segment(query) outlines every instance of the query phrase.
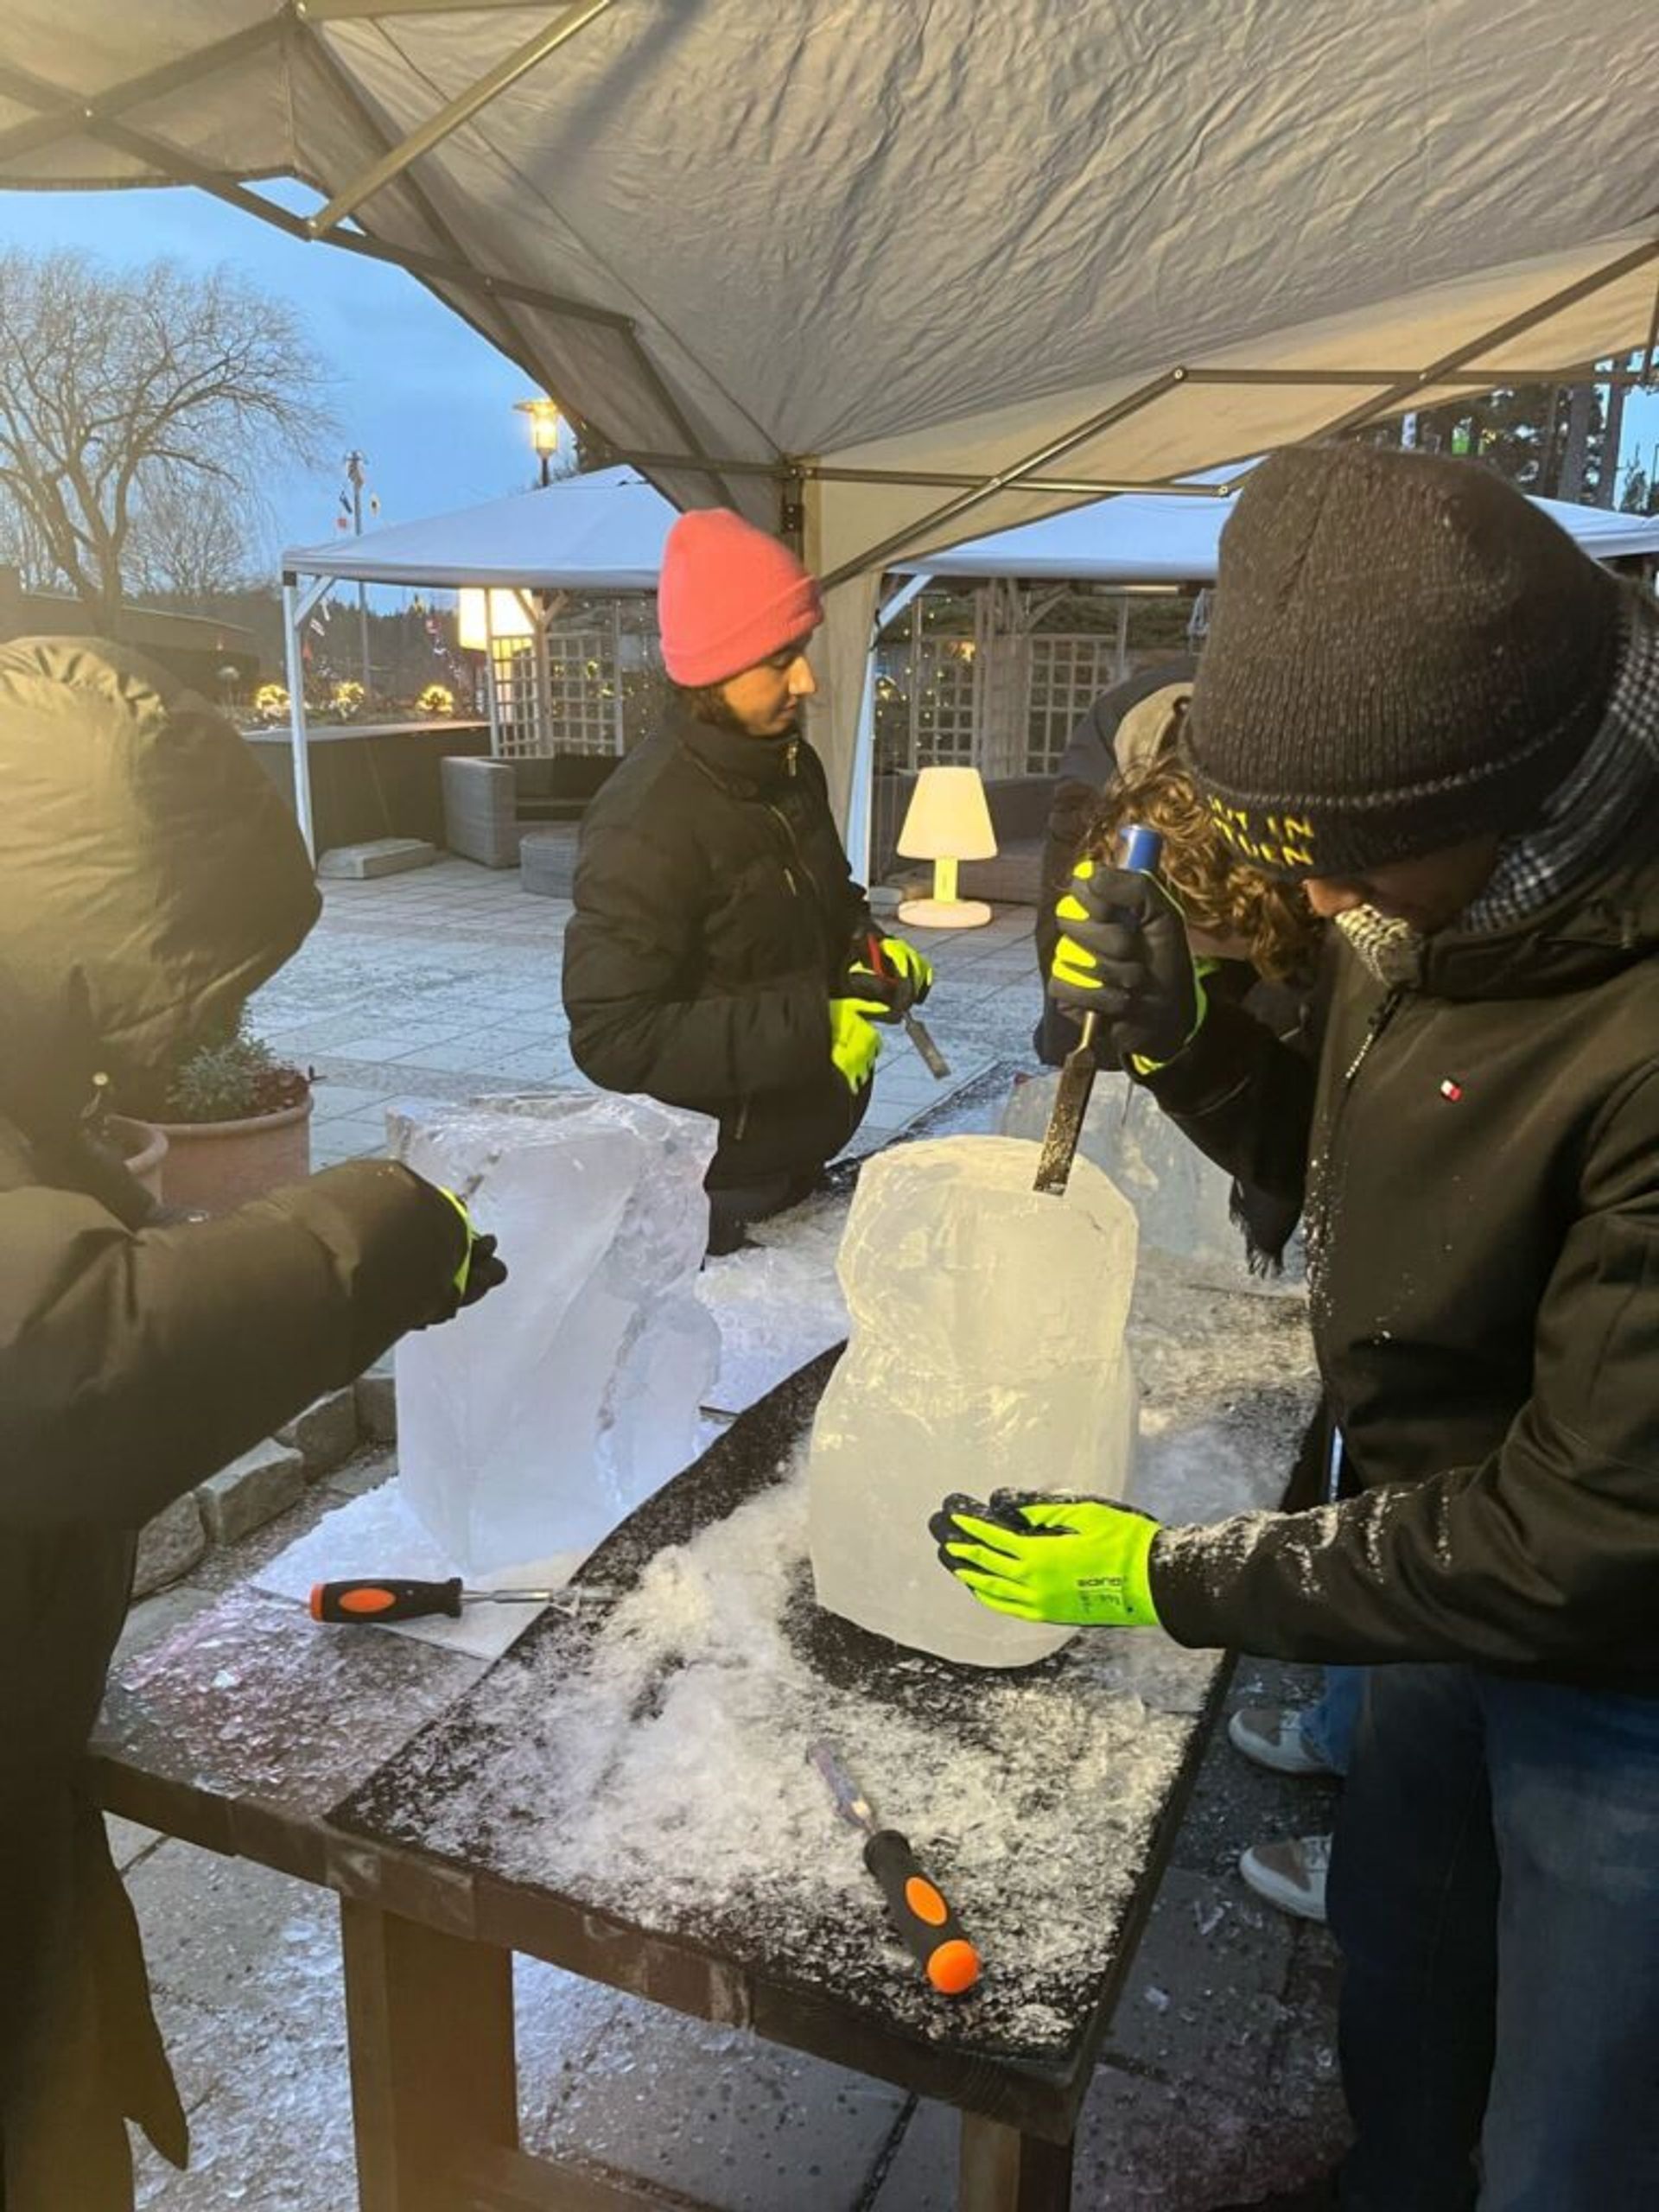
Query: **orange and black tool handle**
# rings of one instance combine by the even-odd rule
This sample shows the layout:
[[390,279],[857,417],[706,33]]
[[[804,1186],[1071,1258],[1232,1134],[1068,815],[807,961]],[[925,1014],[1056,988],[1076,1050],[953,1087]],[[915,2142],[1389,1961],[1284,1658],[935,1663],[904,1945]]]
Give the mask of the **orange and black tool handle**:
[[884,1828],[870,1835],[864,1847],[864,1861],[882,1890],[896,1929],[936,1989],[947,1995],[961,1995],[972,1988],[980,1977],[981,1961],[945,1897],[916,1858],[906,1838],[896,1829]]
[[460,1576],[442,1581],[406,1579],[339,1580],[315,1585],[309,1594],[309,1611],[319,1621],[342,1624],[387,1623],[437,1615],[459,1618],[462,1611],[463,1581]]

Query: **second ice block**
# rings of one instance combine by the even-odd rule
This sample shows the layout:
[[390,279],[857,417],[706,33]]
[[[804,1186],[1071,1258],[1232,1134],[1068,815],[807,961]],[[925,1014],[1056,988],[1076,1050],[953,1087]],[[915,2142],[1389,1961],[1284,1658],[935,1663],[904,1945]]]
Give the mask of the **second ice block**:
[[953,1661],[989,1667],[1027,1666],[1060,1647],[1074,1630],[1012,1620],[986,1610],[940,1567],[926,1522],[948,1493],[1007,1488],[1129,1496],[1137,1406],[1125,1337],[1138,1246],[1135,1211],[1098,1167],[1080,1157],[1062,1200],[1032,1191],[1032,1147],[1022,1140],[969,1136],[896,1147],[863,1166],[838,1267],[853,1322],[849,1344],[821,1401],[810,1448],[810,1541],[817,1596],[826,1608],[883,1636]]
[[718,1135],[712,1119],[639,1096],[552,1093],[389,1116],[393,1155],[463,1196],[480,1229],[496,1232],[510,1273],[507,1283],[448,1325],[404,1338],[396,1354],[399,1471],[406,1499],[457,1568],[474,1574],[590,1548],[694,1455],[700,1408],[718,1365],[719,1330],[695,1297],[709,1221],[702,1179]]

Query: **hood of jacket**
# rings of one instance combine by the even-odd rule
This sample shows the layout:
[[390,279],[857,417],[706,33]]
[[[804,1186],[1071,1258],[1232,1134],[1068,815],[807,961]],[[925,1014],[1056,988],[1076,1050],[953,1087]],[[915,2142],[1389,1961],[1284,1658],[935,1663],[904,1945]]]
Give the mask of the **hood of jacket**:
[[108,1077],[111,1104],[129,1114],[158,1114],[176,1061],[206,1036],[232,1022],[245,1000],[294,953],[321,908],[303,842],[283,801],[232,724],[142,654],[99,639],[34,638],[0,646],[0,879],[6,884],[5,919],[0,925],[0,1111],[32,1135],[52,1129],[87,1104],[98,1074]]

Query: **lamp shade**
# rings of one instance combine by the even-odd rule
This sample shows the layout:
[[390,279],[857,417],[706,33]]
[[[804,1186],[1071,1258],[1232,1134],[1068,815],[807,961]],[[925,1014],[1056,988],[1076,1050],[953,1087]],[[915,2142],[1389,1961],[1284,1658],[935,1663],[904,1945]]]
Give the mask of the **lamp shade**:
[[534,634],[534,624],[518,590],[496,588],[486,594],[483,588],[462,588],[458,594],[457,627],[458,643],[463,650],[486,651],[492,641],[529,638]]
[[997,847],[980,772],[972,766],[936,766],[921,769],[896,843],[899,853],[908,857],[937,860],[988,860],[996,855]]

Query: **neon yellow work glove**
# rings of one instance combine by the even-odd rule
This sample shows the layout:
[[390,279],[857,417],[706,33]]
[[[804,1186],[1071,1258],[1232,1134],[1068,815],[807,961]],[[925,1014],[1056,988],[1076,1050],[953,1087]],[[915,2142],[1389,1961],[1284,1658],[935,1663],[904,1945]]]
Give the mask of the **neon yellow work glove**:
[[457,1310],[474,1304],[507,1279],[507,1268],[497,1254],[497,1240],[493,1234],[479,1232],[463,1200],[447,1186],[433,1185],[457,1212],[466,1230],[467,1245],[453,1280]]
[[1117,1057],[1146,1074],[1171,1061],[1195,1038],[1207,1012],[1207,999],[1188,944],[1181,911],[1155,876],[1140,870],[1123,870],[1087,859],[1077,864],[1068,892],[1058,901],[1054,912],[1065,929],[1056,947],[1049,984],[1050,997],[1075,1014],[1096,1010]]
[[831,1059],[850,1090],[855,1093],[871,1080],[880,1048],[880,1039],[874,1022],[888,1018],[888,1008],[878,1000],[840,996],[829,1001]]
[[1148,1556],[1160,1524],[1149,1516],[1106,1500],[998,1491],[987,1506],[961,1495],[947,1498],[929,1522],[942,1562],[989,1609],[1016,1618],[1078,1625],[1155,1626],[1159,1621],[1148,1580]]
[[912,985],[912,1003],[919,1003],[926,999],[933,984],[934,970],[931,963],[915,948],[901,938],[888,937],[879,939],[879,950],[887,968]]

